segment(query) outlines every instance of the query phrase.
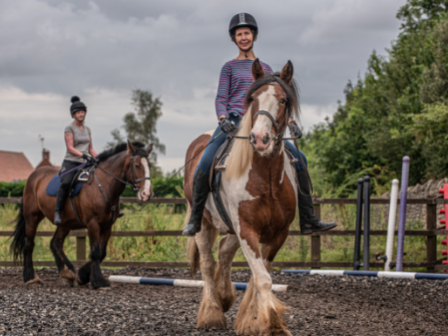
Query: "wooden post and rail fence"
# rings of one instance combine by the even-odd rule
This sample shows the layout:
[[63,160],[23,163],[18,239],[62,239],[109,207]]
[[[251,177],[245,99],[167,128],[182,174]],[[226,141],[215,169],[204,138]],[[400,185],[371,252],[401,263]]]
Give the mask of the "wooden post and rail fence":
[[[409,268],[424,267],[430,272],[448,269],[448,265],[442,265],[442,261],[437,259],[437,235],[448,235],[448,230],[437,230],[437,204],[444,204],[444,200],[440,198],[434,199],[407,199],[407,205],[426,205],[426,230],[405,230],[405,236],[421,236],[426,237],[426,260],[421,262],[404,262],[402,267]],[[324,267],[352,269],[353,262],[331,262],[321,261],[321,236],[355,236],[355,230],[332,230],[311,235],[311,262],[303,262],[290,261],[284,262],[274,262],[274,267],[320,268]],[[101,266],[110,267],[141,266],[146,267],[189,267],[189,262],[159,262],[149,261],[145,262],[125,261],[103,261]],[[75,230],[70,232],[69,237],[76,237],[76,260],[72,263],[77,266],[83,265],[87,259],[86,250],[86,244],[87,230]],[[182,231],[162,231],[112,231],[112,237],[137,237],[160,236],[182,236]],[[356,199],[314,199],[315,214],[321,218],[321,205],[356,205]],[[186,200],[182,198],[157,198],[149,200],[150,204],[186,204]],[[22,203],[22,198],[18,197],[5,198],[0,197],[0,204],[18,204]],[[390,199],[371,199],[371,205],[377,204],[390,205]],[[55,266],[54,261],[34,261],[34,266]],[[370,236],[387,236],[387,230],[370,230]],[[131,198],[121,197],[120,203],[142,203],[136,198]],[[38,231],[36,237],[53,237],[53,231]],[[7,267],[18,266],[13,261],[0,261],[0,267]],[[385,263],[373,261],[369,263],[371,268],[383,268]],[[248,267],[247,262],[233,262],[232,267]],[[0,237],[10,237],[13,231],[0,231]],[[301,236],[300,231],[291,230],[288,236]]]

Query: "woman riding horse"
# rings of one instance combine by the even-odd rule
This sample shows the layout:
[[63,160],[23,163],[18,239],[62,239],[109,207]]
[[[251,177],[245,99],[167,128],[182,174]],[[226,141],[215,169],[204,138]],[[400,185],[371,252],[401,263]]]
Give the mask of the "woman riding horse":
[[98,154],[93,148],[90,128],[84,124],[87,111],[87,108],[83,102],[81,102],[79,97],[73,96],[71,99],[72,104],[70,108],[71,117],[75,120],[65,128],[65,140],[67,151],[64,158],[60,172],[60,177],[61,181],[57,196],[55,211],[54,224],[62,224],[61,213],[63,209],[68,195],[70,191],[69,189],[74,176],[77,172],[75,168],[86,161],[94,164],[98,162],[95,158]]
[[[209,180],[209,173],[213,159],[218,149],[228,136],[224,133],[231,133],[236,129],[245,113],[244,100],[247,91],[253,82],[252,65],[256,58],[253,50],[253,46],[258,34],[258,24],[252,15],[245,13],[239,13],[230,20],[229,31],[231,39],[239,49],[239,55],[234,59],[226,63],[221,70],[217,95],[215,103],[219,124],[204,152],[195,174],[193,184],[193,201],[190,220],[182,234],[191,237],[201,230],[201,223],[206,202],[210,191]],[[303,151],[299,153],[294,145],[286,140],[285,144],[296,159],[295,166],[300,187],[298,197],[301,233],[305,234],[332,229],[337,225],[333,222],[327,223],[319,220],[314,213],[313,202],[306,172],[301,162],[308,163]],[[301,138],[302,133],[296,122],[290,117],[288,126],[293,137]],[[265,73],[273,73],[271,67],[265,63],[260,62]]]

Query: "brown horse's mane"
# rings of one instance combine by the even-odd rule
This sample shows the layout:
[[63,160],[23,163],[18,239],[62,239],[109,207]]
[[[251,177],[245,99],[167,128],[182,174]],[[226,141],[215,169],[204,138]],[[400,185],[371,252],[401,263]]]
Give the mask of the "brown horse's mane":
[[[98,155],[97,158],[99,162],[103,162],[110,158],[111,157],[124,151],[127,150],[127,143],[121,143],[114,147],[109,149],[105,150]],[[149,156],[148,155],[144,148],[145,146],[143,143],[139,142],[133,142],[132,145],[136,148],[137,152],[137,156],[145,157]]]
[[289,85],[280,77],[280,73],[278,72],[272,74],[268,74],[256,80],[251,86],[246,94],[245,99],[244,105],[248,108],[252,100],[251,97],[254,92],[264,85],[274,82],[277,82],[282,88],[285,92],[287,96],[287,113],[291,113],[293,117],[299,118],[300,110],[300,103],[299,105],[300,97],[298,87],[295,81],[292,79]]

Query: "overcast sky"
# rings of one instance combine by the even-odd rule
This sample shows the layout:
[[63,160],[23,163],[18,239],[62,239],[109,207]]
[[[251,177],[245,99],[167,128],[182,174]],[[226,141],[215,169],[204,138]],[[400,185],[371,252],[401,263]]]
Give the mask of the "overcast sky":
[[51,162],[61,165],[65,151],[63,133],[65,126],[72,122],[69,111],[71,95],[78,95],[88,108],[86,123],[92,130],[94,147],[99,153],[111,138],[110,131],[122,125],[122,117],[133,109],[130,102],[132,89],[150,90],[163,101],[163,115],[158,123],[158,137],[166,146],[166,155],[159,155],[159,163],[166,173],[181,166],[189,143],[202,132],[215,128],[217,124],[214,105],[219,73],[223,63],[237,56],[238,50],[228,37],[228,24],[233,15],[240,12],[250,12],[257,20],[259,27],[259,37],[254,47],[255,55],[278,71],[289,60],[293,61],[296,79],[300,85],[303,117],[302,123],[306,130],[335,112],[338,100],[343,100],[343,90],[348,80],[354,81],[366,71],[368,57],[374,50],[383,55],[398,34],[400,22],[394,16],[406,0],[292,0],[272,1],[262,0],[228,1],[171,0],[161,1],[135,0],[71,0],[0,0],[0,150],[22,151],[35,167],[41,161],[41,145],[38,135],[45,137],[44,146],[51,151]]

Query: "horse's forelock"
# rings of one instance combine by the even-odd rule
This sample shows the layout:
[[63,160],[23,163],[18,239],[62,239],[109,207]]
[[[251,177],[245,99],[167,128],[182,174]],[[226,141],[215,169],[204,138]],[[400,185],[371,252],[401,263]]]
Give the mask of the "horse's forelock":
[[300,111],[299,98],[299,91],[296,82],[292,79],[289,85],[280,77],[280,73],[277,72],[273,74],[268,74],[254,81],[254,82],[249,89],[246,95],[244,103],[245,107],[249,108],[251,101],[251,96],[258,90],[263,86],[268,84],[272,82],[277,82],[284,91],[287,97],[287,106],[288,112],[294,116],[298,119]]

